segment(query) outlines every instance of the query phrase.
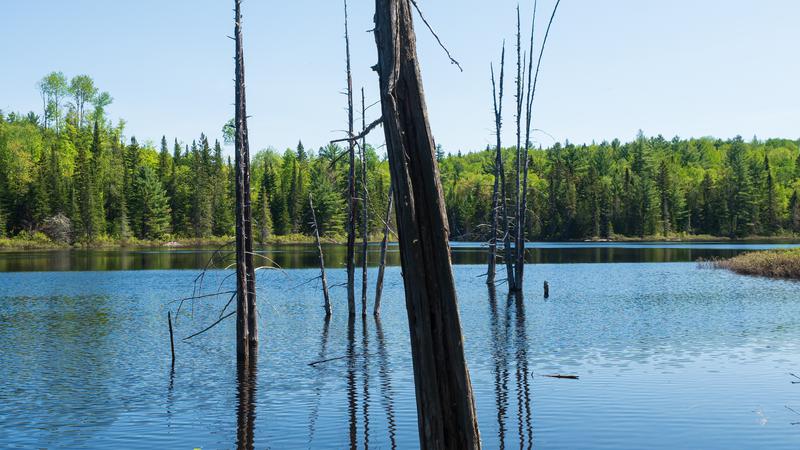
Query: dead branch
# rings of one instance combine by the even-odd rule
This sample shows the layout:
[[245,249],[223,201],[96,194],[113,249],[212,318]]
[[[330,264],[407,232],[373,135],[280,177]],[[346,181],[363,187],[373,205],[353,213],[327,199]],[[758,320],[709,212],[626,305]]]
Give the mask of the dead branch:
[[216,321],[208,327],[192,335],[182,339],[185,340],[183,341],[189,340],[195,337],[208,331],[226,319],[234,315],[238,311],[232,311],[232,312],[224,316]]
[[445,52],[451,63],[457,66],[462,73],[463,69],[458,61],[454,59],[449,51],[445,46],[425,17],[417,4],[416,0],[411,0],[411,2],[414,7],[425,25],[435,38],[440,46]]
[[356,135],[349,133],[350,137],[334,140],[330,141],[331,144],[342,142],[354,142],[357,146],[357,141],[364,139],[367,135],[379,125],[381,125],[383,121],[383,117],[377,119],[368,125],[360,134]]

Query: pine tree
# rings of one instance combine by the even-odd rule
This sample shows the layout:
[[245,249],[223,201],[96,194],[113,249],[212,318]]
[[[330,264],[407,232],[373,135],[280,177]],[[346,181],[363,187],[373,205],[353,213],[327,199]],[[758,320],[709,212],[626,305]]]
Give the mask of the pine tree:
[[257,199],[257,203],[254,212],[254,219],[256,227],[258,240],[262,244],[266,243],[272,232],[272,216],[269,204],[269,200],[266,190],[262,184]]
[[211,186],[212,200],[212,233],[216,236],[232,235],[233,231],[234,222],[233,211],[234,211],[233,198],[229,194],[229,190],[227,184],[227,178],[224,169],[222,154],[222,149],[219,141],[216,141],[214,153],[211,178],[213,182]]
[[35,177],[28,191],[23,208],[28,230],[33,230],[38,229],[51,214],[50,204],[48,197],[47,177],[45,171],[43,156],[38,162],[35,169]]
[[7,218],[4,212],[3,203],[2,205],[2,200],[0,197],[0,238],[4,237],[6,233],[6,224]]
[[672,187],[672,182],[668,167],[665,161],[662,160],[659,168],[658,181],[658,188],[660,196],[661,216],[661,226],[663,234],[666,238],[671,233],[672,229],[672,210],[673,208],[671,195]]
[[764,162],[765,182],[764,191],[765,189],[765,199],[763,223],[765,227],[765,231],[770,234],[775,233],[779,227],[778,211],[779,207],[775,185],[768,155],[769,154],[765,153]]
[[52,145],[50,154],[48,172],[48,195],[50,202],[50,209],[54,214],[66,212],[66,192],[64,184],[64,178],[62,174],[58,149],[57,145]]
[[126,148],[124,156],[124,179],[123,188],[126,201],[128,205],[132,205],[132,187],[133,181],[137,175],[138,168],[140,163],[140,149],[137,141],[135,137],[131,137],[130,141],[130,145]]
[[[75,223],[82,242],[92,243],[102,228],[100,222],[102,217],[101,204],[98,204],[97,191],[94,181],[93,161],[82,143],[79,143],[76,164],[75,185],[75,199],[77,211]],[[92,153],[99,153],[100,143],[98,124],[95,123],[93,136]]]
[[142,166],[139,170],[133,184],[134,200],[131,206],[131,217],[134,231],[139,238],[148,239],[159,239],[169,232],[170,211],[168,199],[156,172],[148,166]]
[[212,212],[210,168],[210,147],[205,136],[201,134],[200,145],[193,141],[191,153],[191,175],[194,182],[194,185],[190,191],[191,201],[191,224],[194,238],[203,238],[211,235],[212,227]]
[[792,231],[796,233],[800,232],[800,197],[797,190],[795,190],[790,200],[790,224]]
[[166,137],[162,135],[160,151],[159,154],[158,175],[160,180],[165,186],[171,173],[170,165],[170,161],[168,147]]
[[[312,186],[310,190],[314,200],[314,207],[319,231],[321,236],[339,236],[343,235],[345,231],[346,211],[346,205],[344,197],[337,191],[334,183],[324,171],[321,167],[317,166],[315,173],[316,182]],[[303,231],[310,232],[311,212],[307,204],[303,213],[305,226]]]

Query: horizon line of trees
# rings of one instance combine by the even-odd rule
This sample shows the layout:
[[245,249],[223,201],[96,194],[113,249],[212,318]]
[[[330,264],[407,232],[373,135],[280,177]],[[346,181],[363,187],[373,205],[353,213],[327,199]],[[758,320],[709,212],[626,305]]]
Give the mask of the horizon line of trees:
[[[89,76],[81,75],[68,80],[56,71],[44,77],[38,85],[42,94],[43,114],[0,113],[0,237],[42,231],[55,241],[90,243],[107,238],[156,240],[179,237],[203,239],[234,234],[234,170],[219,141],[212,142],[203,134],[189,144],[162,137],[159,147],[124,138],[124,122],[113,126],[104,113],[113,100],[107,92],[100,93]],[[530,151],[526,233],[530,240],[563,240],[625,236],[667,236],[679,233],[737,237],[800,233],[800,141],[785,139],[691,139],[646,137],[641,133],[631,142],[612,141],[578,146],[568,142]],[[339,239],[345,235],[348,187],[347,149],[331,144],[308,152],[301,142],[281,154],[272,149],[257,151],[252,162],[252,193],[256,240],[264,242],[274,235],[313,234],[307,196],[312,193],[320,235]],[[452,239],[489,240],[495,149],[447,155],[439,146],[437,153]],[[364,158],[356,158],[358,167],[366,163],[366,178],[357,170],[357,185],[365,188],[370,201],[366,217],[368,235],[381,234],[389,189],[388,160],[367,144]],[[515,147],[503,148],[505,160],[512,160]],[[512,167],[506,167],[508,184],[513,181]],[[358,230],[362,230],[363,214],[357,214]]]

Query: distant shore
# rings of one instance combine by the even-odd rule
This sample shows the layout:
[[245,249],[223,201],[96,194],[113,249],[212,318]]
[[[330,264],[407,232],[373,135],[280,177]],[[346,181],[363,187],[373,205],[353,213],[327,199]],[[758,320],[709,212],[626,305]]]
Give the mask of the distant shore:
[[[234,241],[234,237],[228,236],[198,239],[194,238],[169,238],[157,240],[102,238],[90,243],[75,243],[71,244],[55,242],[40,233],[36,233],[0,239],[0,251],[29,250],[105,249],[156,248],[189,248],[223,246]],[[546,241],[548,242],[625,243],[648,242],[685,243],[734,242],[783,243],[800,243],[800,236],[794,235],[764,236],[750,236],[738,238],[706,235],[689,235],[683,234],[665,237],[660,235],[639,237],[623,236],[614,236],[610,238],[592,238],[568,241]],[[259,245],[313,244],[313,237],[299,234],[271,236]],[[326,244],[345,244],[346,236],[334,236],[321,239]],[[370,242],[380,242],[380,236],[372,236]],[[455,242],[483,242],[458,239],[454,239]]]
[[800,280],[800,249],[785,249],[783,250],[775,250],[751,252],[742,254],[729,259],[713,261],[710,263],[716,268],[725,269],[739,274],[784,279]]

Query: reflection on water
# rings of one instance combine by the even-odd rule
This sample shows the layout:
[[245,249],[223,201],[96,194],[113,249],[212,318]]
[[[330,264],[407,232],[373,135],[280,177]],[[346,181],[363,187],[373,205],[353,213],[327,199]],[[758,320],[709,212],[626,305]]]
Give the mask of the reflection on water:
[[253,355],[246,363],[237,363],[237,407],[236,411],[237,423],[237,436],[236,445],[239,450],[250,450],[254,449],[255,431],[256,405],[256,391],[257,381],[256,377],[257,355]]
[[[227,298],[200,300],[176,319],[176,362],[171,367],[166,316],[167,301],[191,289],[196,271],[0,273],[0,448],[417,448],[418,431],[406,311],[399,267],[388,268],[382,319],[347,317],[345,289],[333,289],[334,315],[326,321],[319,286],[305,282],[318,275],[317,269],[264,272],[259,275],[261,335],[257,367],[238,368],[235,359],[235,323],[224,322],[195,341],[180,340],[214,321]],[[484,448],[752,448],[789,449],[797,447],[796,417],[784,406],[800,407],[800,392],[787,374],[800,368],[800,284],[739,276],[721,271],[699,269],[696,264],[622,264],[534,264],[526,270],[530,288],[521,296],[508,296],[505,285],[487,291],[482,266],[459,266],[455,268],[467,354]],[[228,273],[209,272],[207,284],[216,288]],[[554,372],[581,375],[578,381],[541,377]],[[345,270],[330,270],[331,286],[346,280]],[[551,298],[542,300],[541,281],[551,283]]]
[[[506,300],[502,306],[498,304],[495,287],[489,286],[488,290],[489,318],[490,322],[492,367],[497,427],[497,442],[500,449],[506,448],[507,443],[510,447],[533,448],[533,432],[530,377],[527,354],[528,350],[524,299],[522,293],[505,295]],[[510,364],[513,360],[514,367],[513,391],[516,408],[509,410],[509,404],[512,399],[509,397],[510,373]],[[511,422],[517,424],[515,432],[506,431]],[[508,418],[516,411],[512,421]],[[513,354],[513,359],[508,356]]]
[[[218,248],[181,249],[66,250],[22,252],[10,251],[0,252],[0,272],[31,271],[89,271],[124,270],[202,269]],[[797,244],[707,243],[528,243],[526,257],[528,263],[542,264],[559,263],[692,262],[700,258],[730,257],[746,251],[793,246]],[[261,246],[257,252],[284,269],[318,267],[318,258],[316,247],[303,244]],[[453,263],[458,265],[473,264],[485,264],[487,251],[483,243],[451,243]],[[344,245],[323,245],[328,268],[340,268],[345,266],[346,250]],[[368,265],[374,267],[379,264],[380,254],[379,244],[369,244],[367,253]],[[387,265],[398,266],[400,261],[397,244],[390,244],[387,253]],[[220,253],[216,266],[223,267],[233,262],[233,251]],[[361,252],[357,252],[356,263],[360,264]]]

